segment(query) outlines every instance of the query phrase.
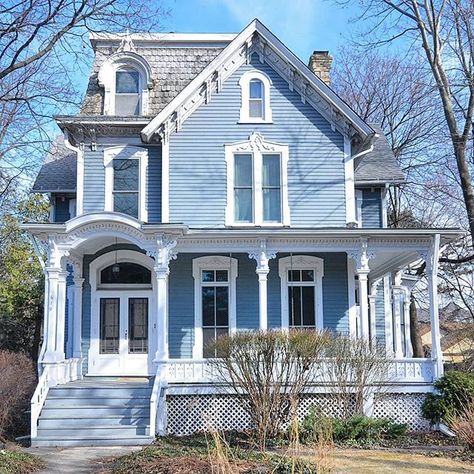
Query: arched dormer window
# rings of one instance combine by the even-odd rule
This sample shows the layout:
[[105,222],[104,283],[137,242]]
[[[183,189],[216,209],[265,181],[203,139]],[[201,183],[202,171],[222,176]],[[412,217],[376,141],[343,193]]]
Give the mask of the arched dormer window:
[[270,101],[270,91],[272,84],[271,79],[264,73],[260,71],[249,71],[240,78],[239,83],[241,90],[241,96],[240,123],[272,123],[272,113]]
[[151,70],[150,66],[146,60],[135,52],[127,51],[116,53],[109,57],[102,65],[99,71],[98,78],[98,82],[100,86],[104,87],[104,105],[103,109],[104,115],[117,115],[121,116],[134,115],[149,115],[149,90],[153,85]]

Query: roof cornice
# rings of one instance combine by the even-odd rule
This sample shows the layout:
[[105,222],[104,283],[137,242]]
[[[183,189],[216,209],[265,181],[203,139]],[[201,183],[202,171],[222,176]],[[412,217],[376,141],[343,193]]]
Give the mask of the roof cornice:
[[343,133],[350,136],[359,135],[362,140],[370,139],[375,131],[360,117],[328,86],[320,79],[272,33],[256,18],[199,74],[142,130],[142,139],[146,142],[150,141],[157,132],[165,142],[172,131],[179,130],[182,122],[194,112],[201,104],[210,101],[213,93],[219,93],[223,82],[255,53],[259,54],[261,62],[266,62],[278,72],[288,83],[290,89],[300,93],[303,102],[309,102],[338,129]]

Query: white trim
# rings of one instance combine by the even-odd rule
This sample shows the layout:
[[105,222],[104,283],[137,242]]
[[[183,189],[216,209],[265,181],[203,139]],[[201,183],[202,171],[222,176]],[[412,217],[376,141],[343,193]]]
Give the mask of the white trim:
[[163,223],[169,223],[169,163],[169,140],[162,140],[162,181],[161,200],[162,198],[161,221]]
[[[296,270],[300,269],[313,270],[315,277],[313,282],[315,289],[315,324],[317,329],[323,329],[324,325],[323,300],[323,292],[322,279],[324,276],[324,260],[318,257],[305,255],[298,255],[280,258],[278,263],[279,269],[279,273],[281,284],[281,327],[285,329],[289,328],[288,295],[288,287],[292,283],[288,281],[288,271],[291,269]],[[296,285],[304,284],[312,282],[296,282]]]
[[[250,135],[249,140],[225,145],[225,159],[227,167],[227,202],[225,214],[225,226],[259,226],[278,227],[290,225],[290,211],[288,201],[288,173],[289,151],[288,145],[281,144],[274,142],[266,141],[261,133],[255,132]],[[253,178],[253,222],[234,222],[234,155],[239,153],[252,154]],[[279,154],[281,158],[280,166],[281,168],[281,212],[282,222],[277,223],[263,221],[262,167],[263,157],[266,153],[270,154],[272,153]]]
[[346,213],[346,223],[353,223],[357,222],[356,213],[356,202],[354,178],[354,162],[352,158],[351,145],[351,140],[346,135],[344,138],[344,162],[345,184]]
[[194,310],[195,314],[194,321],[194,335],[193,358],[198,359],[203,359],[202,314],[201,275],[202,270],[228,270],[229,274],[229,333],[235,332],[237,327],[236,320],[236,281],[238,274],[238,263],[237,259],[227,256],[211,255],[213,256],[206,256],[193,259],[192,268],[194,283]]
[[347,255],[347,270],[348,292],[348,301],[349,333],[350,337],[357,338],[357,318],[358,316],[355,295],[356,288],[355,287],[355,261]]
[[381,204],[382,210],[381,208],[382,216],[382,227],[387,229],[388,225],[388,207],[387,198],[388,190],[388,186],[387,186],[381,190],[381,196],[382,200]]
[[133,146],[117,146],[108,148],[104,150],[105,184],[105,188],[104,211],[110,212],[114,212],[113,203],[113,161],[115,158],[126,159],[139,159],[139,194],[138,219],[143,222],[147,222],[148,218],[146,197],[148,157],[148,153],[147,149]]
[[[151,367],[156,348],[157,333],[156,320],[156,303],[155,301],[157,292],[154,279],[152,277],[152,289],[145,290],[141,289],[133,290],[129,289],[115,290],[108,289],[104,290],[98,288],[100,270],[116,262],[132,262],[141,265],[150,270],[153,274],[155,260],[140,252],[128,250],[117,250],[108,252],[92,261],[90,267],[91,306],[90,313],[91,321],[90,344],[89,351],[87,355],[88,361],[89,373],[96,375],[120,375],[115,372],[104,373],[100,370],[94,370],[96,359],[111,360],[120,358],[122,354],[99,354],[99,348],[100,322],[99,313],[98,298],[103,297],[144,296],[149,298],[148,339],[148,351],[146,355],[148,361],[147,372],[149,374],[153,373]],[[136,375],[137,374],[129,370],[125,370],[121,375]]]
[[69,201],[69,213],[70,219],[74,218],[76,215],[76,198],[70,198]]
[[80,147],[75,147],[70,143],[69,138],[69,133],[65,131],[64,136],[64,143],[66,147],[76,153],[76,216],[79,216],[83,214],[84,188],[84,154]]
[[391,296],[391,290],[390,275],[384,275],[383,279],[384,285],[384,297],[385,331],[385,339],[386,353],[390,356],[394,356],[394,352],[393,327],[393,316]]
[[[261,71],[255,70],[244,73],[239,80],[239,85],[241,89],[241,103],[239,123],[247,123],[245,124],[253,123],[257,124],[260,123],[272,123],[272,112],[270,100],[270,90],[272,86],[272,82],[268,75]],[[249,105],[250,99],[249,89],[250,85],[250,81],[256,79],[262,81],[263,91],[263,98],[262,96],[263,104],[263,118],[250,117],[250,109]]]
[[150,65],[143,57],[132,51],[122,51],[116,53],[109,57],[101,66],[98,73],[98,85],[104,88],[104,102],[103,111],[104,115],[115,115],[115,94],[116,72],[121,69],[131,69],[139,73],[139,115],[144,116],[148,114],[149,90],[153,87],[152,72]]
[[363,228],[362,211],[363,195],[363,191],[360,189],[356,189],[355,192],[356,215],[356,220],[358,228]]

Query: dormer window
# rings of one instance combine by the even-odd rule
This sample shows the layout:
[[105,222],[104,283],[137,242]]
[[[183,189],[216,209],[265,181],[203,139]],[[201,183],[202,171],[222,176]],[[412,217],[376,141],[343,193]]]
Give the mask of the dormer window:
[[128,116],[140,114],[140,75],[138,71],[132,70],[119,70],[116,72],[115,91],[115,115]]
[[241,88],[241,101],[240,118],[239,123],[272,123],[272,113],[270,105],[270,92],[272,84],[271,79],[264,73],[260,71],[249,71],[240,78],[239,84]]

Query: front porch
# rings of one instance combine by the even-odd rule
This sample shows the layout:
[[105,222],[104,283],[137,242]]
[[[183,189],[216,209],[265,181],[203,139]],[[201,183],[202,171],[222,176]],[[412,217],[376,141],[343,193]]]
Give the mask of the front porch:
[[[63,224],[33,224],[24,227],[31,233],[40,258],[47,256],[44,267],[46,277],[44,342],[39,359],[40,380],[32,404],[32,437],[49,388],[86,376],[154,376],[150,402],[150,423],[152,432],[167,429],[159,417],[168,396],[217,394],[220,390],[207,360],[206,343],[223,333],[243,330],[306,327],[330,330],[366,339],[383,347],[390,360],[389,392],[395,394],[422,394],[432,390],[432,382],[442,374],[437,297],[437,261],[440,247],[458,235],[456,231],[370,229],[271,229],[190,230],[183,226],[142,224],[129,216],[105,213],[80,216]],[[433,339],[431,359],[412,358],[408,313],[409,291],[402,283],[401,272],[407,265],[421,259],[426,262],[430,297],[430,311]],[[109,280],[120,264],[134,265],[143,269],[140,281]],[[313,387],[315,395],[327,392],[322,379],[315,377]]]

